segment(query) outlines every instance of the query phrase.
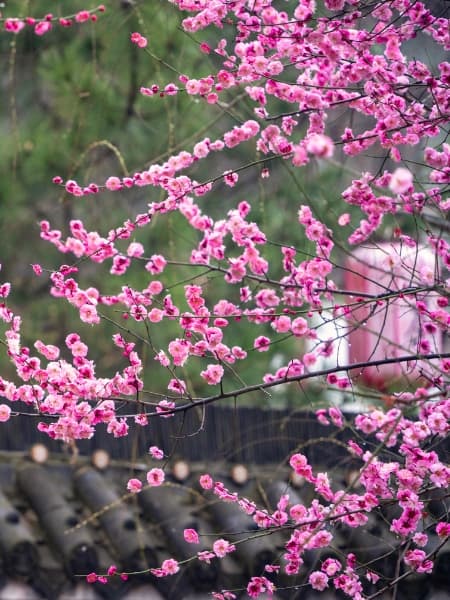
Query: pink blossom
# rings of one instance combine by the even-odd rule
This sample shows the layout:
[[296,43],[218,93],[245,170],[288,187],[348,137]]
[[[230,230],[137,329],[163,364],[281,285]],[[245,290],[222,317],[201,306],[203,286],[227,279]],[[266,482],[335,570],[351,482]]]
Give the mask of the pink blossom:
[[164,471],[161,469],[157,468],[153,468],[147,472],[147,481],[150,486],[159,486],[164,482],[165,476]]
[[338,224],[341,226],[345,226],[349,224],[351,220],[350,214],[348,213],[343,213],[338,219]]
[[168,418],[173,416],[175,414],[169,410],[176,407],[175,402],[165,399],[164,399],[160,401],[156,407],[156,411],[161,417]]
[[285,333],[291,330],[291,321],[289,317],[287,316],[281,315],[272,322],[271,325],[278,333]]
[[163,570],[164,575],[173,575],[177,573],[180,569],[178,562],[174,559],[167,559],[165,560],[164,560],[161,566],[162,572]]
[[341,570],[342,566],[340,562],[336,559],[329,558],[324,561],[321,568],[323,572],[327,574],[330,578],[334,576]]
[[9,406],[5,404],[0,404],[0,422],[5,422],[9,420],[11,414],[11,410]]
[[190,95],[195,95],[199,93],[200,88],[200,84],[198,80],[196,79],[190,79],[186,82],[185,87],[186,93]]
[[436,532],[438,536],[444,538],[446,537],[450,537],[450,523],[442,522],[441,522],[436,525]]
[[70,351],[71,351],[73,356],[77,356],[82,357],[87,356],[88,351],[88,347],[84,343],[80,341],[75,341],[70,347]]
[[202,551],[197,553],[197,556],[199,560],[208,563],[206,564],[210,564],[212,559],[216,558],[216,556],[213,552],[207,551]]
[[193,544],[199,544],[200,542],[198,534],[196,530],[191,528],[189,529],[185,529],[184,532],[184,538],[186,542]]
[[209,93],[206,98],[208,104],[215,104],[218,102],[219,98],[217,94],[215,93]]
[[247,594],[252,598],[256,598],[265,592],[272,596],[275,591],[275,586],[270,580],[265,577],[252,577],[249,582],[247,586]]
[[268,351],[270,347],[270,339],[265,336],[260,336],[254,340],[254,347],[257,351],[262,352]]
[[100,322],[100,318],[97,313],[96,307],[91,304],[83,304],[80,308],[80,319],[84,322],[91,324],[97,324]]
[[83,11],[79,11],[75,16],[75,21],[79,23],[81,23],[85,22],[89,20],[91,15],[90,15],[89,11],[85,10],[81,10]]
[[198,143],[194,146],[193,153],[197,158],[204,158],[209,154],[210,150],[210,142],[209,138],[206,138],[206,139]]
[[308,330],[308,325],[307,321],[303,318],[302,317],[298,317],[292,321],[291,328],[292,332],[294,335],[299,337],[305,335],[305,334]]
[[162,273],[167,263],[166,259],[161,255],[152,255],[148,263],[146,263],[145,268],[153,275]]
[[325,5],[328,10],[332,10],[336,11],[340,10],[344,7],[345,1],[346,0],[325,0]]
[[37,351],[39,352],[49,360],[56,360],[59,356],[60,353],[59,348],[53,345],[47,345],[43,344],[40,340],[37,340],[34,345]]
[[152,280],[147,287],[148,292],[153,295],[157,295],[161,293],[163,289],[163,284],[158,280]]
[[309,577],[309,582],[312,588],[319,591],[323,591],[328,585],[328,577],[323,572],[319,571],[313,571]]
[[146,414],[142,413],[134,416],[134,420],[137,425],[144,427],[148,425],[148,418]]
[[32,266],[34,273],[38,276],[42,275],[43,270],[41,266],[42,265],[36,264],[32,264]]
[[289,463],[296,473],[296,474],[304,477],[309,480],[313,479],[312,478],[312,470],[308,463],[307,458],[303,455],[298,453],[291,456]]
[[412,188],[413,176],[411,172],[403,167],[399,167],[393,173],[389,183],[389,188],[393,193],[400,194],[404,193],[408,191]]
[[156,308],[152,308],[148,313],[148,318],[152,323],[156,323],[161,321],[164,317],[164,311],[160,309]]
[[224,370],[222,366],[217,364],[209,364],[207,368],[200,373],[201,377],[210,385],[214,385],[220,383],[224,373]]
[[41,36],[48,32],[52,29],[52,23],[49,21],[41,21],[37,22],[34,28],[34,31],[36,35]]
[[305,506],[304,506],[300,504],[296,504],[296,505],[291,506],[289,513],[291,518],[296,522],[299,523],[307,517],[308,512]]
[[5,31],[6,31],[17,34],[18,33],[25,27],[25,23],[23,20],[16,18],[7,18],[4,23],[4,27]]
[[428,535],[422,532],[418,532],[413,536],[413,540],[416,545],[420,547],[423,547],[427,544],[428,540]]
[[121,180],[117,177],[116,176],[112,176],[107,179],[105,183],[105,187],[109,190],[114,191],[116,191],[122,188],[122,184]]
[[232,172],[233,171],[229,171],[224,173],[224,183],[230,187],[234,187],[238,181],[239,177],[238,173]]
[[170,391],[177,393],[181,395],[185,394],[187,390],[187,387],[185,381],[178,379],[172,378],[169,383],[167,387]]
[[145,48],[147,46],[148,42],[147,38],[143,36],[139,33],[135,32],[131,34],[130,38],[131,42],[135,44],[139,47],[141,48]]
[[142,487],[142,482],[135,478],[133,478],[128,481],[127,486],[127,490],[132,493],[137,493],[141,491]]
[[178,93],[179,89],[177,86],[172,83],[167,85],[166,85],[164,89],[164,94],[171,96],[175,95]]
[[155,446],[151,446],[149,449],[149,453],[152,457],[153,458],[157,460],[162,460],[164,457],[164,453],[159,447]]
[[115,255],[113,259],[113,264],[110,272],[115,275],[119,276],[125,274],[127,270],[131,263],[130,258],[119,255]]
[[328,413],[333,423],[338,427],[342,427],[344,422],[342,413],[338,408],[334,407],[330,407],[328,411]]
[[326,426],[330,425],[330,422],[327,417],[327,413],[326,409],[319,409],[315,412],[318,422]]
[[107,428],[107,432],[111,434],[116,438],[123,437],[128,434],[128,426],[125,419],[111,419],[108,423]]
[[200,484],[202,488],[206,490],[211,489],[212,489],[214,483],[210,475],[206,474],[200,476],[199,481]]
[[235,551],[235,546],[226,540],[224,539],[217,539],[213,544],[213,551],[217,557],[222,558],[227,554]]
[[190,349],[190,343],[186,340],[180,339],[178,338],[169,343],[168,350],[171,355],[173,359],[174,364],[178,366],[183,366],[188,358]]
[[308,367],[312,366],[317,362],[317,358],[315,354],[313,353],[306,353],[305,355],[304,353],[302,360],[305,366]]
[[416,550],[409,550],[405,553],[404,558],[405,563],[413,570],[422,573],[431,573],[433,569],[433,562],[426,558],[426,553],[422,550],[414,549]]
[[265,566],[264,570],[269,573],[278,573],[280,570],[280,565],[272,564],[274,565],[265,565]]
[[329,158],[333,156],[334,150],[334,146],[333,141],[329,137],[322,134],[314,134],[309,137],[306,144],[306,148],[308,152],[317,156],[321,158]]
[[367,571],[366,576],[367,580],[375,584],[378,580],[379,582],[380,577],[379,575],[371,571]]
[[137,242],[132,242],[128,247],[127,251],[127,255],[130,257],[139,257],[143,255],[144,253],[144,248],[142,244]]

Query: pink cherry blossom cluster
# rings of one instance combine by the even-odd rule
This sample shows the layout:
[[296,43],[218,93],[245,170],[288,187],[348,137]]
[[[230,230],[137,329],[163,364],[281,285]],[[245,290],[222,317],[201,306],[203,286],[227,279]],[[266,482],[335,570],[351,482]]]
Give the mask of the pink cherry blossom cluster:
[[[289,575],[297,575],[304,562],[303,556],[306,551],[327,547],[332,543],[334,526],[340,522],[352,528],[362,527],[368,522],[368,515],[396,497],[403,512],[400,518],[392,520],[391,530],[399,536],[398,547],[402,554],[405,565],[413,571],[428,573],[433,569],[433,562],[421,548],[429,541],[426,533],[416,533],[419,519],[423,520],[424,503],[419,499],[426,497],[430,490],[437,487],[445,489],[450,484],[450,469],[439,461],[436,453],[419,451],[411,454],[403,443],[400,447],[400,454],[406,453],[406,462],[385,462],[368,452],[362,456],[364,463],[357,478],[361,489],[359,493],[340,490],[334,492],[326,473],[314,473],[305,455],[299,453],[292,455],[289,462],[296,475],[303,478],[314,486],[317,494],[325,503],[314,499],[309,507],[302,504],[291,504],[289,494],[282,495],[273,514],[257,507],[256,503],[229,491],[222,482],[214,481],[208,474],[200,476],[200,486],[207,491],[211,491],[223,501],[235,503],[246,515],[251,515],[260,529],[267,529],[269,535],[274,529],[294,523],[296,527],[285,545],[286,551],[281,565],[268,565],[267,570],[270,574],[282,569]],[[323,561],[320,570],[310,573],[309,582],[313,589],[322,591],[330,585],[359,600],[363,598],[362,574],[370,581],[376,582],[379,578],[352,553],[347,556],[346,566],[333,557]],[[264,591],[274,592],[275,585],[265,578],[252,577],[246,590],[250,597],[257,597]],[[439,537],[449,538],[450,530],[447,523],[440,522],[434,528]],[[198,543],[198,533],[194,530],[185,530],[185,539],[192,543]],[[401,415],[393,414],[388,417],[391,424],[394,417],[396,426],[401,425],[407,428],[408,424],[401,424]],[[228,598],[226,591],[222,590],[213,597]],[[216,542],[213,547],[216,556],[223,557],[216,550]],[[444,408],[449,412],[450,404],[447,400]],[[416,544],[418,548],[411,548],[411,543]],[[440,473],[438,478],[433,477],[435,473]]]
[[26,28],[32,28],[36,35],[41,36],[52,30],[54,23],[66,28],[71,27],[74,23],[97,22],[97,13],[103,13],[106,7],[102,4],[93,9],[85,10],[81,10],[74,14],[63,17],[56,17],[51,12],[40,18],[30,17],[19,18],[15,17],[2,17],[0,13],[0,22],[3,21],[3,26],[5,31],[15,34],[19,33]]
[[[210,182],[199,183],[186,176],[176,176],[177,172],[182,171],[193,165],[193,163],[204,158],[212,151],[218,152],[226,148],[232,148],[249,140],[257,135],[260,129],[259,124],[254,119],[249,119],[240,126],[235,126],[231,131],[224,133],[223,140],[219,139],[212,142],[207,138],[196,144],[192,153],[185,151],[180,152],[161,165],[154,164],[148,170],[134,173],[132,177],[120,178],[116,176],[109,176],[103,185],[92,183],[82,186],[74,180],[65,181],[59,176],[55,176],[52,182],[58,185],[63,185],[67,193],[76,196],[85,196],[98,193],[102,188],[113,192],[136,187],[153,186],[162,188],[168,195],[167,201],[155,205],[155,210],[164,212],[177,209],[179,202],[188,194],[192,193],[196,196],[202,196],[212,189],[213,181],[220,181],[223,177],[223,173]],[[234,174],[228,174],[233,178]]]
[[[431,573],[434,558],[425,551],[430,532],[445,542],[450,536],[448,522],[427,516],[429,494],[449,487],[450,471],[435,443],[447,440],[450,430],[450,358],[437,341],[449,328],[448,300],[450,281],[441,274],[450,267],[450,246],[444,235],[449,202],[450,146],[439,141],[450,116],[450,64],[444,60],[434,69],[408,55],[408,43],[419,35],[428,36],[438,48],[450,49],[449,19],[434,16],[422,2],[390,0],[363,7],[357,0],[300,0],[275,7],[267,0],[224,2],[220,0],[171,0],[180,10],[192,13],[182,21],[186,32],[197,34],[209,26],[234,32],[211,43],[199,42],[199,52],[215,54],[216,71],[201,77],[180,76],[177,82],[140,88],[142,94],[155,99],[183,92],[215,106],[237,94],[245,94],[254,114],[213,139],[205,137],[162,162],[126,177],[112,174],[101,184],[57,177],[52,180],[70,196],[99,198],[102,191],[125,193],[150,185],[162,195],[109,232],[90,231],[79,218],[69,221],[68,236],[45,220],[40,223],[40,237],[69,258],[49,274],[50,296],[67,302],[85,325],[100,327],[105,319],[117,325],[112,340],[122,366],[111,376],[100,376],[81,333],[67,332],[62,349],[39,338],[28,346],[22,342],[22,320],[7,303],[12,287],[6,282],[0,285],[0,320],[5,324],[4,345],[17,374],[16,382],[0,377],[0,422],[17,417],[22,402],[39,417],[38,430],[65,442],[92,437],[101,423],[114,438],[128,435],[130,421],[147,428],[151,418],[166,418],[216,400],[310,379],[356,398],[363,365],[333,363],[332,367],[321,367],[353,333],[379,317],[384,307],[402,305],[401,317],[414,313],[413,342],[397,342],[391,356],[384,342],[394,332],[374,331],[383,356],[362,361],[377,371],[384,363],[412,363],[416,371],[402,390],[379,397],[386,406],[369,407],[351,420],[355,435],[348,442],[348,451],[361,465],[348,489],[337,488],[331,474],[314,470],[306,454],[295,452],[288,461],[295,477],[307,482],[315,496],[309,503],[292,503],[289,494],[281,494],[273,511],[237,493],[205,472],[198,481],[206,497],[233,504],[253,520],[260,535],[289,532],[279,564],[266,564],[265,575],[255,573],[241,586],[251,598],[275,593],[274,573],[292,576],[304,572],[305,552],[331,547],[339,526],[364,529],[375,514],[394,505],[397,514],[384,516],[395,542],[392,551],[409,572]],[[251,201],[238,196],[241,171],[261,167],[259,161],[213,173],[205,182],[192,178],[189,171],[214,153],[233,154],[238,146],[249,143],[264,158],[263,180],[269,175],[268,163],[287,161],[296,169],[333,160],[340,153],[350,159],[376,150],[394,164],[356,174],[342,193],[336,219],[349,247],[378,238],[385,220],[413,219],[421,235],[420,243],[397,225],[392,236],[397,248],[410,250],[414,260],[379,243],[384,263],[365,280],[382,286],[382,293],[339,288],[342,238],[317,217],[314,201],[295,200],[297,234],[310,248],[306,259],[297,240],[272,241],[252,213]],[[390,589],[396,580],[385,582],[354,552],[341,559],[328,558],[306,578],[314,590],[336,589],[357,600],[364,598],[365,581]],[[150,224],[179,212],[192,239],[190,251],[177,261],[152,245]],[[240,370],[252,352],[261,359],[283,346],[282,358],[258,380],[245,383]],[[86,261],[106,267],[113,282],[108,291],[81,283],[80,274]],[[220,538],[188,559],[209,562],[235,552],[238,542]],[[4,18],[5,30],[17,33],[28,24],[41,36],[58,20],[48,14],[43,20]],[[146,483],[134,476],[126,483],[129,494],[139,494],[144,485],[161,486],[165,479],[164,469],[155,467],[146,472]],[[317,420],[324,426],[344,427],[349,421],[337,406],[316,409]],[[169,395],[143,388],[149,354]],[[222,182],[232,189],[231,201],[212,212],[206,200]],[[346,326],[331,336],[313,321],[328,310],[332,323],[344,318]],[[175,575],[184,565],[174,557],[150,571],[156,577]],[[94,19],[101,6],[58,21],[62,26]],[[202,286],[204,273],[221,276],[228,292]],[[190,275],[184,287],[169,293],[180,264]],[[361,274],[371,260],[355,253],[349,272]],[[142,283],[137,290],[124,280],[129,270],[141,268]],[[423,163],[420,173],[407,158],[410,148],[419,148]],[[113,565],[106,575],[88,574],[87,581],[105,583],[118,572]],[[200,534],[193,527],[180,532],[187,543],[199,544]],[[154,344],[153,331],[165,330],[170,322],[170,339]],[[139,405],[138,415],[118,413],[119,404]],[[135,31],[130,41],[143,49],[150,41]],[[152,445],[148,452],[155,461],[164,459],[164,450]],[[215,591],[216,600],[236,598],[235,590]],[[433,254],[433,266],[419,259],[425,245]],[[248,346],[235,337],[237,328],[246,327]],[[212,395],[198,398],[193,395],[200,382]],[[427,221],[433,214],[443,228],[433,231]],[[42,278],[47,270],[37,263],[31,269]],[[335,119],[336,111],[345,109],[350,117]],[[360,214],[356,227],[348,207]],[[288,339],[293,349],[283,350]]]
[[107,584],[110,578],[115,576],[119,576],[122,581],[128,581],[128,574],[124,573],[120,573],[115,565],[111,565],[108,570],[106,575],[98,575],[94,572],[89,573],[86,577],[87,583],[94,583]]
[[[48,345],[37,339],[34,347],[44,359],[33,355],[29,347],[21,345],[21,319],[9,310],[4,308],[1,317],[10,326],[5,334],[9,357],[15,366],[18,375],[24,383],[19,386],[0,377],[0,394],[11,403],[20,401],[33,408],[38,415],[50,415],[54,417],[54,422],[38,422],[38,429],[48,434],[51,438],[66,441],[93,437],[96,424],[103,423],[107,424],[107,431],[115,437],[127,436],[128,430],[127,420],[116,416],[115,403],[111,398],[118,396],[133,396],[143,386],[139,375],[142,365],[132,343],[126,343],[119,334],[115,336],[115,344],[123,349],[128,365],[112,379],[97,377],[95,373],[95,363],[87,358],[88,348],[77,333],[69,334],[66,338],[66,346],[72,356],[71,360],[61,359],[59,349],[52,345]],[[6,419],[7,412],[3,410]]]

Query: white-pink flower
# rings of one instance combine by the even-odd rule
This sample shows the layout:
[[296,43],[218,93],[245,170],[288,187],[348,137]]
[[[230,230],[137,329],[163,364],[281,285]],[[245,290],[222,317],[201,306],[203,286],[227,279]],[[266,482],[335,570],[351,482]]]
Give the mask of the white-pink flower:
[[179,366],[183,366],[187,359],[189,355],[190,347],[190,343],[186,340],[177,338],[169,343],[168,350],[171,355],[173,359],[174,365]]
[[146,263],[145,267],[147,271],[154,275],[162,273],[167,263],[166,259],[161,255],[151,255],[150,260]]
[[308,139],[306,143],[306,148],[309,153],[322,158],[329,158],[333,156],[334,150],[334,144],[332,140],[328,136],[321,134],[312,134]]
[[83,357],[87,356],[88,352],[88,348],[87,345],[80,341],[76,341],[78,342],[73,343],[70,349],[74,357]]
[[141,491],[142,487],[142,482],[136,478],[132,478],[128,481],[127,486],[127,490],[132,493],[137,493]]
[[213,545],[213,550],[217,557],[222,558],[227,554],[232,552],[235,550],[235,546],[226,540],[221,538],[215,541]]
[[0,422],[5,422],[9,420],[11,414],[11,410],[9,406],[5,404],[1,404],[0,407]]
[[307,321],[303,318],[302,317],[298,317],[292,321],[291,329],[293,334],[296,336],[303,336],[308,330],[308,325]]
[[411,172],[407,169],[399,167],[392,173],[391,179],[389,183],[389,188],[393,193],[400,194],[404,193],[408,191],[412,188],[413,176]]
[[164,482],[165,476],[164,472],[162,469],[158,468],[154,468],[150,470],[149,470],[147,474],[147,481],[150,486],[155,486],[153,487],[159,486]]
[[221,380],[224,374],[224,370],[222,366],[217,364],[213,365],[209,364],[205,370],[200,373],[201,377],[210,385],[218,384]]
[[212,489],[213,485],[213,480],[209,474],[204,474],[200,476],[199,481],[201,487],[206,490],[207,489]]
[[152,308],[148,313],[148,319],[153,323],[155,323],[159,322],[163,319],[164,315],[164,311],[158,308]]
[[122,184],[121,180],[117,177],[116,176],[112,176],[107,179],[105,183],[105,187],[109,190],[114,191],[116,191],[122,188]]
[[155,446],[151,446],[149,449],[149,453],[152,457],[153,458],[157,460],[162,460],[164,456],[164,453],[159,447]]
[[178,562],[174,559],[167,559],[162,563],[161,568],[164,573],[164,575],[172,575],[176,574],[179,570],[179,566]]
[[80,308],[80,319],[84,322],[91,324],[98,324],[100,321],[100,317],[98,316],[96,308],[91,304],[83,304]]
[[351,217],[349,213],[344,213],[340,215],[338,219],[338,224],[341,226],[345,226],[349,224],[351,219]]
[[137,242],[133,242],[131,243],[130,243],[127,249],[127,255],[130,257],[139,257],[143,255],[144,253],[144,248],[142,244]]
[[167,387],[168,387],[168,390],[175,392],[182,395],[185,394],[187,389],[186,384],[183,380],[179,379],[172,378],[169,383]]
[[320,571],[315,571],[310,574],[309,578],[309,582],[312,588],[319,591],[323,591],[328,585],[328,578],[326,574]]
[[175,408],[175,402],[167,400],[168,399],[164,399],[160,401],[156,407],[156,412],[162,416],[162,417],[167,418],[171,417],[175,414],[172,412],[170,412],[170,409]]
[[257,351],[261,352],[268,351],[270,347],[270,339],[265,336],[258,336],[254,341],[254,347]]

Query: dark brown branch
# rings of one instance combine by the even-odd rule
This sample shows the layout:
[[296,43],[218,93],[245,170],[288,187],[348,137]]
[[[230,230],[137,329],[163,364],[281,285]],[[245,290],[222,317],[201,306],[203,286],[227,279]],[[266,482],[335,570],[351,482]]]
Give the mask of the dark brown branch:
[[[428,360],[450,358],[450,353],[420,355],[419,354],[382,359],[371,361],[360,362],[349,365],[339,365],[335,367],[318,371],[305,373],[304,374],[291,377],[287,377],[270,382],[252,385],[239,389],[228,392],[222,392],[211,397],[193,399],[188,404],[184,404],[168,410],[168,413],[173,414],[179,412],[183,412],[198,406],[203,406],[224,399],[236,397],[260,390],[269,389],[276,386],[288,383],[294,383],[343,371],[348,373],[349,371],[385,365],[424,360]],[[155,416],[159,414],[155,412],[146,416]]]

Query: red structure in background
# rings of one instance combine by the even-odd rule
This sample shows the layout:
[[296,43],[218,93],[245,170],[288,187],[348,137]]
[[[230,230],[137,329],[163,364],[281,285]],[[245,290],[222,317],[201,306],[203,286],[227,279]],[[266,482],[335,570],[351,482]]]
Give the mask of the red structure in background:
[[[372,246],[359,247],[346,262],[345,284],[346,290],[355,292],[355,307],[348,316],[351,329],[349,337],[349,355],[351,363],[380,360],[413,354],[442,351],[442,333],[440,328],[431,326],[428,311],[436,310],[437,295],[430,290],[435,281],[438,270],[433,252],[427,248],[421,247],[412,248],[399,244],[382,243]],[[366,367],[360,372],[351,374],[355,381],[382,391],[408,386],[414,387],[428,385],[437,374],[432,363],[418,360],[413,362],[406,362]],[[417,307],[418,302],[422,303],[422,311]]]

